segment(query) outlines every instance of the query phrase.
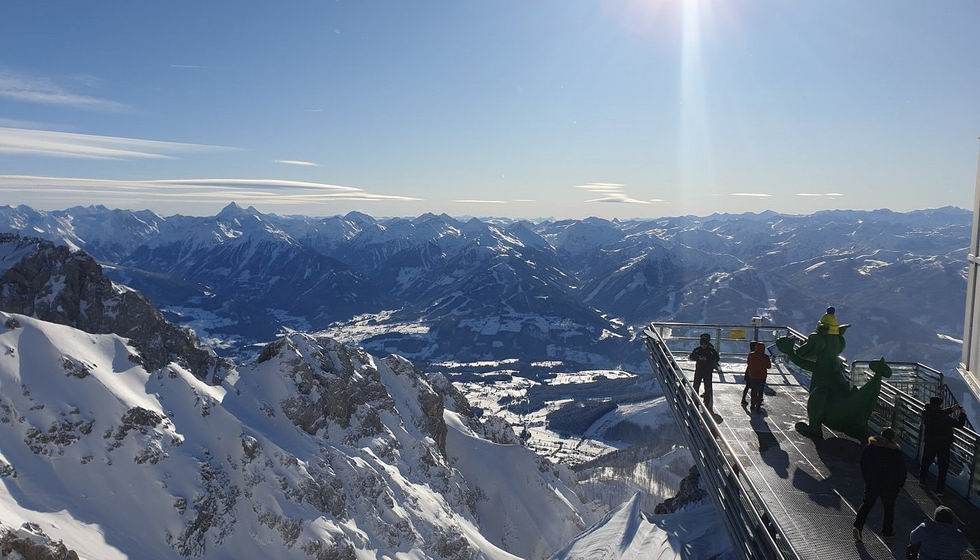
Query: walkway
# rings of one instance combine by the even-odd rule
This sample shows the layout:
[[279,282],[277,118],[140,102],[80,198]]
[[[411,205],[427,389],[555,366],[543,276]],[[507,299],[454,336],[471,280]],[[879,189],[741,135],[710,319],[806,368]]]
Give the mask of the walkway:
[[[864,544],[854,543],[851,532],[855,511],[864,495],[859,466],[861,444],[846,436],[825,431],[825,440],[817,443],[796,433],[794,423],[805,419],[805,404],[808,393],[784,364],[778,363],[769,377],[770,390],[766,394],[763,414],[750,415],[740,404],[743,385],[744,362],[730,360],[722,364],[725,375],[714,374],[714,401],[720,429],[774,516],[802,559],[835,560],[848,558],[875,559],[904,559],[909,532],[942,504],[953,509],[974,548],[972,557],[980,558],[975,552],[980,546],[980,510],[950,492],[941,499],[921,486],[915,476],[918,468],[909,464],[909,478],[896,506],[896,537],[887,542],[879,537],[882,510],[879,504],[872,513],[864,532]],[[693,363],[680,359],[679,364],[689,380],[693,380]]]

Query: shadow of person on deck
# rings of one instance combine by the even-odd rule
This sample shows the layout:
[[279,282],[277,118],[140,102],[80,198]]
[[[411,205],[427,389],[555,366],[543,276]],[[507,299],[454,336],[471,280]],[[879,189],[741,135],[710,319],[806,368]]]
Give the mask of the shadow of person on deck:
[[855,441],[837,437],[832,437],[815,443],[816,451],[821,463],[831,473],[828,477],[817,476],[802,468],[795,469],[793,476],[793,487],[807,494],[811,501],[820,506],[838,511],[847,510],[847,513],[854,513],[848,510],[836,488],[842,479],[850,479],[845,482],[845,488],[850,491],[851,497],[857,499],[860,505],[860,498],[863,494],[863,480],[860,473],[860,464],[861,446]]
[[752,428],[758,439],[760,455],[765,463],[771,467],[781,478],[785,479],[789,477],[789,456],[787,452],[783,450],[777,438],[772,432],[766,421],[764,416],[753,414],[750,421]]

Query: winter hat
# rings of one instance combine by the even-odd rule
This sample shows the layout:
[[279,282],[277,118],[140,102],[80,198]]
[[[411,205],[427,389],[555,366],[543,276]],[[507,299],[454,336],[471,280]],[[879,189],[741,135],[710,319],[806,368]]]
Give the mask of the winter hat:
[[936,522],[945,523],[953,523],[955,518],[951,509],[945,506],[938,506],[934,513],[934,518]]

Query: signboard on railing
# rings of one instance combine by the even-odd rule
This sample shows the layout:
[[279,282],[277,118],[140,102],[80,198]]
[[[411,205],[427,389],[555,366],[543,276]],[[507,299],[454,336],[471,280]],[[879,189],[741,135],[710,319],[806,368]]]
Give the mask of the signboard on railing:
[[734,328],[729,330],[729,337],[734,340],[745,340],[747,334],[745,329],[739,328]]

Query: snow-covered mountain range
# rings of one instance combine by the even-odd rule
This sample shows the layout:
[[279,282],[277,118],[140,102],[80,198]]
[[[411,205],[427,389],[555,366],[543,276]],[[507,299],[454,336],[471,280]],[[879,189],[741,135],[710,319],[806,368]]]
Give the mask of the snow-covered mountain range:
[[[615,411],[597,431],[612,436],[615,428],[656,429],[657,437],[627,461],[639,474],[613,479],[600,475],[609,466],[600,460],[577,470],[546,458],[527,447],[501,415],[487,414],[441,372],[425,373],[401,355],[376,356],[323,335],[291,332],[264,345],[255,357],[233,361],[218,357],[187,330],[172,325],[142,295],[107,278],[100,265],[83,251],[37,239],[0,235],[0,500],[0,554],[12,558],[63,559],[291,558],[316,559],[394,558],[445,559],[545,559],[594,531],[616,531],[614,510],[633,495],[631,515],[646,501],[653,505],[686,485],[675,472],[691,465],[665,417],[662,399]],[[713,511],[702,495],[690,507],[715,520]],[[730,545],[716,534],[707,546],[724,552]],[[667,551],[689,549],[694,540],[665,545]],[[647,529],[654,532],[681,518],[670,517]],[[645,532],[633,548],[644,546]]]
[[944,369],[956,364],[965,290],[964,264],[970,231],[969,213],[954,207],[902,213],[887,211],[825,211],[802,217],[771,213],[611,221],[601,219],[528,221],[460,219],[442,215],[379,219],[358,212],[323,218],[268,214],[231,204],[215,216],[189,217],[91,207],[44,212],[24,207],[0,207],[0,230],[38,237],[85,250],[101,262],[115,281],[143,292],[173,320],[191,327],[222,353],[231,354],[286,329],[326,332],[379,353],[396,352],[423,364],[517,358],[524,364],[556,360],[582,367],[643,366],[644,358],[633,338],[637,327],[650,320],[745,323],[763,307],[774,321],[808,330],[827,304],[836,304],[845,322],[854,323],[848,339],[848,357],[922,361]]
[[214,217],[167,216],[94,207],[42,213],[25,207],[1,209],[0,260],[0,551],[25,557],[134,558],[430,558],[435,559],[680,557],[691,552],[725,559],[732,552],[651,379],[635,339],[636,327],[652,319],[742,323],[764,306],[774,322],[807,328],[826,303],[836,303],[846,321],[857,324],[848,337],[850,357],[880,354],[948,367],[957,357],[970,215],[955,208],[916,212],[825,212],[809,216],[755,215],[668,218],[644,221],[568,220],[559,221],[459,220],[444,215],[380,220],[358,213],[326,218],[279,216],[231,205]]

